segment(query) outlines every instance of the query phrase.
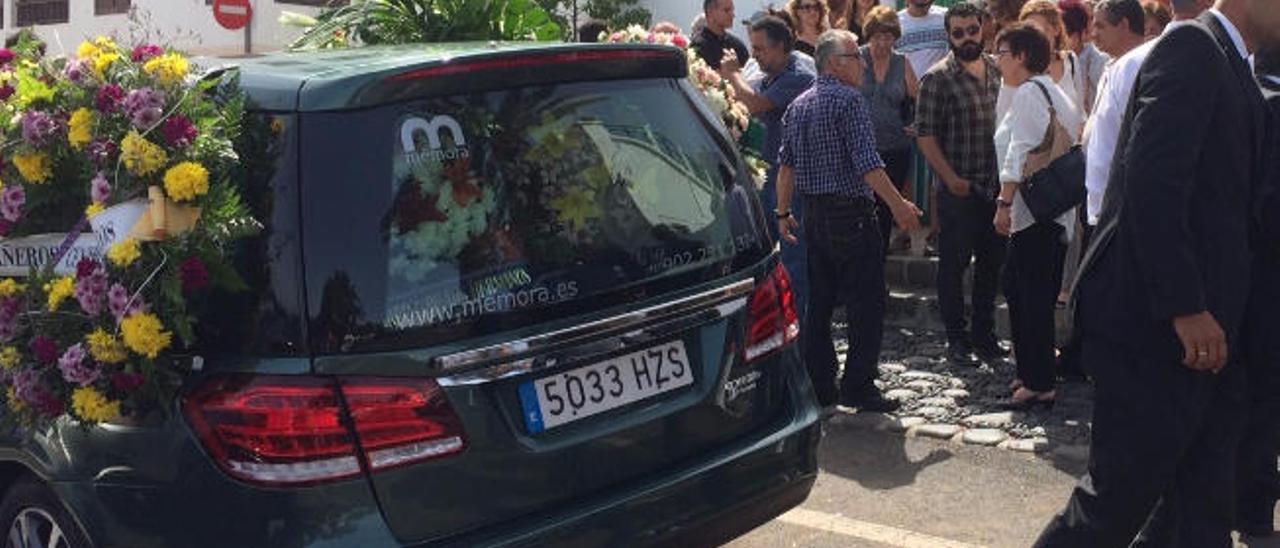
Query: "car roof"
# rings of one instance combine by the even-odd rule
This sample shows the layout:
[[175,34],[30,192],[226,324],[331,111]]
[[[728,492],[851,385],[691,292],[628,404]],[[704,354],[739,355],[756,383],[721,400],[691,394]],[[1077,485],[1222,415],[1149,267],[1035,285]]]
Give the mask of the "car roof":
[[271,111],[311,111],[336,110],[361,106],[360,95],[369,95],[370,88],[385,82],[390,77],[430,67],[485,58],[510,58],[532,53],[586,52],[596,50],[639,49],[675,49],[668,46],[611,44],[573,44],[545,42],[463,42],[378,46],[276,53],[252,57],[225,58],[209,57],[196,59],[196,63],[211,72],[230,69],[238,71],[241,87],[249,96],[256,109]]

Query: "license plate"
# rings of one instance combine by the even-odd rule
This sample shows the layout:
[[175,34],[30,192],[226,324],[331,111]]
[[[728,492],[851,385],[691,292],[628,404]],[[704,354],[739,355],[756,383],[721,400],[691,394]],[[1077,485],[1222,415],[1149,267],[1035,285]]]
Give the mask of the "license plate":
[[663,345],[639,351],[539,379],[527,381],[520,385],[519,391],[524,419],[530,433],[537,433],[689,385],[693,382],[693,373],[682,341],[674,341]]

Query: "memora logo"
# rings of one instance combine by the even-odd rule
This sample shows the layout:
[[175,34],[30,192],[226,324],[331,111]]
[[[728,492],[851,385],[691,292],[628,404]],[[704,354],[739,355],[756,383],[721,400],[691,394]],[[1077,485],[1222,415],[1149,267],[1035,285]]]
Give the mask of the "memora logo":
[[[428,120],[420,117],[412,117],[405,119],[401,126],[400,135],[401,143],[406,160],[411,166],[429,162],[438,163],[442,161],[469,157],[469,152],[461,126],[454,117],[446,115],[437,115]],[[419,146],[424,135],[428,150],[420,150]],[[447,148],[442,140],[442,135],[448,135],[450,143]]]

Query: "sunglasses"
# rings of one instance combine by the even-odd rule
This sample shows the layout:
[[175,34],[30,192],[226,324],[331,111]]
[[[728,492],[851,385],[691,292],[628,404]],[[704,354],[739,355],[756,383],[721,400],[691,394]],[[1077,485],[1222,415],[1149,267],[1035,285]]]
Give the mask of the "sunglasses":
[[819,11],[819,4],[798,4],[796,8],[797,11]]
[[971,25],[966,28],[958,27],[952,30],[950,34],[953,39],[962,39],[968,36],[975,36],[981,34],[981,25]]

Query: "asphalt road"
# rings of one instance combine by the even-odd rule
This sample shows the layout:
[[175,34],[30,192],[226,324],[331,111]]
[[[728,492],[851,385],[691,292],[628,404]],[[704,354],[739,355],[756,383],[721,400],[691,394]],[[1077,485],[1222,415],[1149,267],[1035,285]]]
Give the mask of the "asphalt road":
[[[802,506],[726,545],[730,548],[801,547],[828,548],[920,548],[1029,547],[1050,518],[1062,508],[1085,464],[1076,460],[1053,460],[1000,449],[955,445],[942,441],[902,437],[898,434],[871,432],[847,426],[828,425],[819,456],[822,472],[811,495]],[[1280,544],[1254,544],[1253,548]]]

